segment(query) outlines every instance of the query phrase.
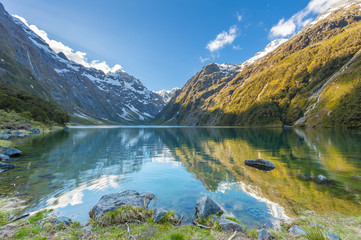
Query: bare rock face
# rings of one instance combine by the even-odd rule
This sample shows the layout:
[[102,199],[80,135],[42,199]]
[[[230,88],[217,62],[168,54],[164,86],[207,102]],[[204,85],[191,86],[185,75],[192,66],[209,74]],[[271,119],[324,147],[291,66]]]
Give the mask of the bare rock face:
[[197,201],[196,210],[196,214],[197,218],[205,218],[213,214],[219,215],[223,214],[223,211],[218,204],[215,203],[212,199],[207,196],[203,196],[202,198]]
[[154,195],[150,193],[145,193],[141,194],[133,190],[123,191],[123,192],[104,195],[96,205],[92,209],[89,213],[90,217],[93,218],[100,219],[106,212],[113,211],[122,206],[126,205],[144,208],[147,209],[149,204],[152,199],[156,199]]

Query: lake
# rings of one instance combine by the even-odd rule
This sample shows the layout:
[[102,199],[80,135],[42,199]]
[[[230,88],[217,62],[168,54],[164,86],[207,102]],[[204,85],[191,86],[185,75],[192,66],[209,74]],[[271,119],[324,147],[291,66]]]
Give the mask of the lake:
[[[266,225],[270,227],[277,224],[280,220],[295,216],[305,210],[311,210],[320,213],[335,213],[361,215],[361,180],[354,176],[361,175],[361,130],[270,128],[242,129],[238,128],[132,127],[79,127],[46,135],[34,136],[20,140],[17,146],[24,152],[24,156],[15,161],[18,168],[0,173],[0,192],[6,195],[22,195],[30,199],[28,211],[44,208],[52,208],[60,215],[64,215],[84,224],[89,219],[88,212],[99,200],[105,194],[128,190],[154,193],[158,199],[150,203],[150,208],[160,207],[177,211],[190,220],[194,214],[197,199],[204,195],[208,195],[222,206],[226,215],[236,217],[249,227]],[[275,170],[267,172],[243,165],[245,159],[261,158],[272,161],[277,166]],[[324,185],[316,184],[311,178],[321,174],[332,180],[332,184]]]

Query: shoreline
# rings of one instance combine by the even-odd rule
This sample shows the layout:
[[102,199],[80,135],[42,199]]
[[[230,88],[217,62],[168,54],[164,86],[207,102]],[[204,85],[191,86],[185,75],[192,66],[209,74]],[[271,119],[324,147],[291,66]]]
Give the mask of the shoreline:
[[[307,233],[313,233],[319,231],[332,234],[329,236],[338,236],[338,238],[328,238],[331,239],[342,239],[346,240],[357,239],[361,231],[361,217],[355,217],[338,214],[317,214],[312,211],[306,211],[305,214],[292,219],[289,223],[281,221],[280,230],[257,228],[248,229],[244,226],[244,232],[231,230],[233,231],[224,230],[219,224],[221,218],[213,214],[205,218],[197,218],[196,223],[183,223],[179,217],[173,218],[180,214],[173,211],[167,211],[160,221],[156,222],[154,218],[155,209],[147,210],[149,209],[141,210],[141,208],[125,209],[134,211],[126,215],[129,219],[118,221],[104,222],[104,216],[101,221],[91,218],[86,224],[82,225],[78,222],[74,222],[65,216],[55,216],[52,210],[44,209],[32,212],[30,215],[21,215],[19,209],[26,209],[26,200],[14,197],[10,198],[0,198],[0,239],[51,239],[55,238],[66,239],[128,239],[130,234],[137,239],[143,239],[144,235],[148,235],[147,239],[259,239],[261,233],[267,232],[273,235],[277,239],[309,239],[302,235],[303,231]],[[222,217],[228,221],[241,224],[241,219]],[[139,219],[134,219],[138,211],[142,212],[146,211],[147,216],[141,215]],[[115,216],[116,212],[109,212]],[[151,228],[153,233],[148,233]]]

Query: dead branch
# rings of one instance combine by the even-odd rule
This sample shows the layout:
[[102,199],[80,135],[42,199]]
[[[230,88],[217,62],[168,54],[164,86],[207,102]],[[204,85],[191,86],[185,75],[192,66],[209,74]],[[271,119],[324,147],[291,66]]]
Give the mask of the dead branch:
[[193,224],[201,228],[210,229],[210,227],[202,225],[195,221],[193,221]]
[[228,240],[231,240],[236,236],[237,232],[236,230],[233,235],[228,238]]

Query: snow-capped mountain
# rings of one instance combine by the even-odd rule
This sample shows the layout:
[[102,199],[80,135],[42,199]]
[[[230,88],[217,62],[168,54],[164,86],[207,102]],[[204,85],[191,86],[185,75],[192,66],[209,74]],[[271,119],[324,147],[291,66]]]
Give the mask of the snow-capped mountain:
[[162,97],[164,102],[169,102],[172,97],[176,91],[180,89],[181,88],[175,87],[177,88],[174,88],[170,90],[162,90],[154,92],[156,93]]
[[[105,121],[119,123],[123,123],[140,122],[152,119],[165,105],[163,98],[156,93],[149,90],[137,79],[118,68],[112,69],[118,71],[109,71],[106,73],[98,69],[84,66],[68,59],[63,52],[57,53],[39,36],[34,32],[23,22],[17,18],[10,16],[0,3],[0,45],[2,49],[0,53],[2,59],[9,59],[26,67],[36,79],[30,76],[31,81],[25,81],[21,78],[6,82],[12,85],[57,103],[74,116],[82,118],[90,119],[101,122]],[[2,68],[0,71],[9,73],[11,69]]]

